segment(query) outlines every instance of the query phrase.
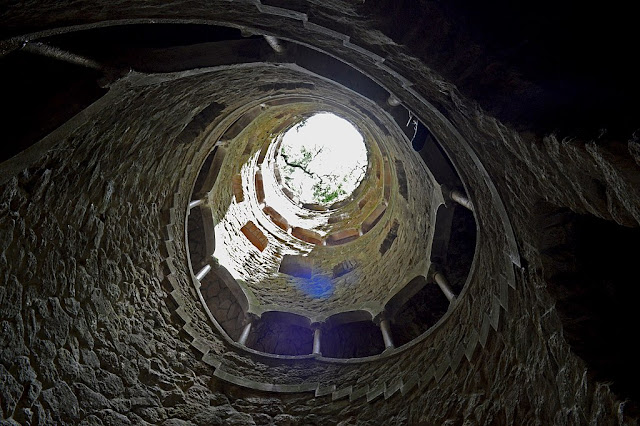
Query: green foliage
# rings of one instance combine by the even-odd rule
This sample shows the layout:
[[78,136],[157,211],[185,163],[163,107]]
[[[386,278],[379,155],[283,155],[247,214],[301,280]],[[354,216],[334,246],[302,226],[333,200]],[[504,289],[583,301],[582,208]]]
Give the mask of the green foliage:
[[333,190],[332,185],[328,184],[316,183],[313,187],[313,197],[315,201],[321,204],[329,203],[336,199],[340,196],[346,194],[346,191],[342,187],[342,182]]
[[[321,174],[314,172],[313,162],[325,148],[321,146],[315,146],[310,149],[303,145],[300,145],[293,148],[283,146],[280,151],[280,155],[286,165],[281,169],[285,184],[300,197],[300,188],[295,186],[296,180],[294,176],[297,168],[314,182],[312,188],[312,201],[321,204],[329,204],[336,200],[347,193],[343,186],[348,180],[346,175],[338,174]],[[360,166],[356,166],[347,175],[362,175],[366,170]],[[298,130],[306,125],[306,119],[297,124],[295,129]]]
[[301,146],[299,152],[295,155],[297,153],[284,152],[284,148],[282,154],[286,161],[287,165],[291,168],[291,172],[293,172],[293,167],[297,167],[307,171],[309,165],[318,153],[314,154],[307,150],[305,146]]

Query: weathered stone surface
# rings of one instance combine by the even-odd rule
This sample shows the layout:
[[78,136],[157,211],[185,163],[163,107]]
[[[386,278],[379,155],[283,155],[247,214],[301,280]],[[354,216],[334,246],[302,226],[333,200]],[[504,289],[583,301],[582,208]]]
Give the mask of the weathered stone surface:
[[62,381],[60,381],[55,383],[54,387],[42,391],[42,399],[48,406],[54,417],[64,421],[71,421],[76,420],[79,416],[79,405],[77,397],[67,383]]
[[[274,393],[284,412],[273,416],[273,421],[319,424],[417,424],[511,424],[515,423],[570,424],[635,423],[610,388],[586,375],[586,366],[573,352],[560,332],[562,325],[543,273],[541,255],[533,244],[539,231],[531,219],[536,204],[542,201],[632,227],[638,224],[637,142],[629,142],[627,153],[599,142],[515,133],[460,96],[456,88],[441,79],[416,56],[450,45],[420,31],[434,31],[453,42],[439,26],[400,26],[388,19],[377,24],[353,2],[304,3],[294,12],[255,4],[177,3],[168,8],[162,2],[80,2],[71,10],[63,2],[44,2],[11,3],[2,13],[6,34],[21,34],[32,30],[130,17],[198,19],[264,29],[287,38],[308,42],[364,69],[408,103],[413,95],[403,90],[401,77],[411,79],[413,91],[437,104],[438,111],[417,107],[414,113],[428,119],[469,186],[481,231],[476,264],[481,265],[449,320],[412,349],[382,360],[353,364],[265,360],[229,346],[212,327],[198,303],[185,302],[195,328],[210,341],[213,353],[238,370],[238,375],[265,383],[310,380],[358,389],[381,380],[407,379],[436,365],[439,379],[371,401],[314,397],[313,392],[289,395]],[[186,166],[203,162],[208,150],[187,142],[183,133],[189,122],[215,100],[223,109],[269,93],[284,93],[286,86],[259,89],[247,84],[252,78],[297,81],[282,65],[275,73],[266,68],[253,74],[249,67],[198,75],[156,76],[147,81],[135,74],[112,86],[97,114],[88,112],[79,123],[53,135],[54,143],[43,148],[0,184],[0,368],[3,422],[10,424],[125,424],[147,422],[163,424],[233,424],[250,424],[269,419],[245,413],[238,402],[264,392],[226,387],[213,377],[214,371],[193,349],[170,293],[168,257],[172,257],[173,277],[185,286],[181,297],[192,295],[181,228],[173,235],[176,257],[168,256],[161,242],[168,239],[166,227],[174,204],[184,209],[197,171]],[[480,334],[502,277],[485,273],[493,268],[515,275],[507,293],[509,309],[499,308],[497,327],[487,320],[487,331],[468,360],[463,359],[455,372],[443,365],[461,344]],[[506,270],[503,260],[507,240],[491,202],[495,189],[515,230],[521,265]],[[462,143],[434,116],[445,113],[496,184],[493,190],[482,183],[483,178]],[[139,400],[128,393],[140,386],[159,400],[167,412],[135,411],[153,407],[155,398]],[[365,46],[370,54],[355,51],[331,30],[343,35],[349,29],[351,44]],[[197,384],[209,392],[211,406],[202,406],[202,393],[186,391]],[[247,401],[255,412],[268,412],[273,402]],[[372,51],[382,55],[394,75],[377,66]],[[449,22],[437,5],[428,5],[436,18]],[[495,78],[517,85],[520,77],[508,72],[512,78]],[[473,59],[483,55],[465,44]],[[409,226],[401,224],[395,245]],[[408,174],[408,198],[415,196]],[[433,61],[454,65],[440,56]],[[396,9],[413,9],[399,2]],[[201,129],[189,137],[202,137]]]

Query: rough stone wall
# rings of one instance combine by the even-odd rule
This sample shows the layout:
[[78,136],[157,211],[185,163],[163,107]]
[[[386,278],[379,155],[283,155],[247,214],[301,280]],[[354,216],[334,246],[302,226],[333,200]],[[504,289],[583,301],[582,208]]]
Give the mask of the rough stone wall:
[[[202,99],[206,99],[208,90],[191,86],[186,78],[181,96],[167,96],[163,84],[131,88],[126,95],[113,96],[110,106],[94,118],[105,126],[97,133],[93,119],[73,131],[37,162],[2,185],[1,221],[2,231],[0,306],[2,329],[0,340],[2,418],[25,424],[100,424],[160,423],[179,418],[198,424],[251,423],[250,415],[238,413],[224,396],[210,389],[211,370],[193,357],[193,350],[180,334],[167,303],[160,245],[172,190],[195,152],[195,145],[178,145],[174,141]],[[173,119],[150,120],[156,113]]]
[[201,282],[201,286],[200,290],[208,308],[215,319],[232,339],[237,340],[241,333],[246,319],[242,308],[238,302],[235,296],[222,280],[218,279],[215,273],[208,273]]
[[[296,240],[260,216],[258,205],[260,200],[255,193],[253,174],[258,161],[257,154],[263,146],[273,138],[273,127],[281,123],[275,119],[289,120],[294,113],[305,113],[313,104],[322,109],[322,101],[305,103],[271,107],[267,101],[263,110],[250,125],[229,142],[223,169],[210,196],[221,244],[224,239],[226,256],[222,264],[234,270],[259,303],[272,309],[281,309],[319,316],[333,311],[355,309],[369,302],[382,306],[391,292],[403,286],[424,261],[424,254],[429,248],[432,223],[430,211],[434,208],[435,191],[429,176],[408,144],[404,144],[402,134],[386,116],[377,127],[363,122],[360,127],[370,128],[370,138],[387,147],[386,151],[405,160],[411,166],[408,173],[402,168],[389,172],[389,176],[397,175],[405,196],[395,195],[379,226],[348,244],[328,247],[315,244],[319,237],[317,233],[308,229],[294,226],[292,234],[299,239],[306,239],[309,244]],[[294,278],[277,273],[282,257],[293,250],[302,253],[313,261],[313,277]],[[263,237],[258,252],[237,230],[238,226],[250,221],[257,225],[268,241],[265,247]],[[333,280],[333,267],[346,256],[352,257],[357,264],[357,272]],[[241,203],[230,201],[231,180],[242,167],[242,183],[246,197]],[[365,106],[361,99],[354,99],[348,92],[340,91],[325,97],[333,102]],[[377,207],[371,202],[365,209],[355,211],[348,223],[360,220]],[[388,229],[395,229],[392,236],[399,236],[398,242],[389,253],[394,238],[387,239]],[[319,89],[314,91],[307,89],[299,92],[309,95],[321,96],[327,93]],[[387,223],[393,220],[412,224],[398,231],[398,227]],[[376,184],[375,176],[372,172],[365,182],[365,189]],[[406,193],[407,184],[414,189],[410,198]],[[306,219],[308,228],[315,223],[313,219]],[[353,212],[357,203],[344,213]],[[377,250],[381,245],[385,245],[385,250]],[[303,217],[307,214],[302,210],[299,215]]]
[[202,215],[202,210],[198,208],[195,208],[190,211],[187,223],[187,236],[189,244],[189,254],[192,267],[195,274],[208,262],[210,256],[207,256],[206,243],[204,236],[205,234],[205,230]]
[[[170,144],[207,98],[207,85],[195,86],[189,78],[172,94],[162,91],[163,83],[150,87],[129,87],[110,98],[109,107],[57,143],[56,147],[0,187],[0,344],[1,410],[6,422],[113,424],[141,423],[196,424],[291,422],[325,424],[367,422],[405,423],[556,424],[613,424],[634,421],[624,417],[624,409],[606,385],[589,379],[584,363],[571,352],[562,335],[562,327],[546,287],[538,250],[530,244],[537,232],[530,213],[539,200],[627,224],[638,223],[638,142],[608,143],[533,139],[514,133],[462,99],[453,89],[364,20],[347,25],[343,13],[355,9],[347,3],[333,1],[318,13],[323,23],[347,26],[360,39],[385,51],[396,68],[413,73],[414,90],[436,100],[482,161],[491,176],[513,224],[523,267],[515,269],[515,288],[507,287],[506,305],[492,311],[494,293],[503,277],[483,274],[481,269],[499,263],[506,238],[491,223],[494,212],[478,203],[493,196],[484,186],[468,187],[483,234],[479,238],[477,264],[483,265],[464,297],[473,302],[459,304],[454,321],[447,321],[416,349],[381,361],[351,365],[292,362],[273,367],[230,349],[227,362],[258,379],[261,373],[282,379],[306,369],[307,375],[354,390],[373,389],[372,399],[348,392],[337,394],[268,394],[222,383],[192,349],[168,298],[161,243],[173,192],[187,164],[197,160],[192,146]],[[254,20],[265,28],[284,28],[281,17],[261,19],[254,7],[188,7],[114,3],[104,7],[89,4],[67,11],[61,3],[38,3],[38,10],[18,4],[6,9],[2,18],[11,32],[36,18],[39,26],[95,20],[131,12],[129,16],[187,15],[200,17],[228,11],[227,19]],[[472,163],[455,140],[442,140],[466,181],[470,182]],[[328,37],[313,42],[340,52],[344,44]],[[228,72],[223,81],[231,96],[240,76]],[[456,359],[458,344],[466,343],[472,350]],[[289,33],[304,38],[304,30],[296,28]],[[498,320],[487,319],[486,313],[498,312]],[[194,315],[206,324],[206,317],[194,309]],[[214,352],[224,352],[220,339]],[[440,136],[447,129],[433,128]]]
[[395,345],[399,346],[409,342],[423,333],[431,327],[435,325],[440,318],[444,315],[449,307],[449,302],[440,289],[435,283],[426,283],[424,287],[410,299],[406,303],[394,316],[391,325],[392,333]]
[[246,345],[253,349],[263,352],[281,355],[307,355],[312,352],[313,338],[313,331],[308,328],[285,323],[281,321],[269,321],[261,320],[253,330]]
[[324,356],[335,358],[353,358],[370,356],[380,354],[384,349],[384,345],[380,328],[371,321],[366,321],[362,322],[357,322],[340,325],[329,328],[323,332],[321,342],[322,352]]

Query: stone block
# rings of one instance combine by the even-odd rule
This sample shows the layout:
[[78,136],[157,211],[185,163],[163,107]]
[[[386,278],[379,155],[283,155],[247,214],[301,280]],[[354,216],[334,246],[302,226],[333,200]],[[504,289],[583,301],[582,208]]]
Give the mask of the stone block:
[[349,397],[350,402],[354,401],[367,395],[369,389],[368,385],[363,386],[365,387],[358,388],[352,391]]
[[348,386],[348,387],[343,388],[333,392],[332,395],[332,401],[335,401],[343,398],[346,397],[351,394],[352,390],[352,386]]
[[335,385],[329,385],[325,386],[319,385],[316,390],[315,393],[315,397],[319,397],[331,394],[335,391],[336,387]]
[[490,322],[489,318],[486,313],[483,316],[483,320],[480,331],[479,336],[479,340],[482,346],[484,347],[486,343],[490,329]]
[[344,244],[357,239],[360,235],[358,230],[353,228],[345,229],[331,234],[327,237],[326,242],[327,245],[335,245]]
[[372,197],[373,191],[373,189],[370,189],[365,195],[365,196],[360,199],[358,203],[358,207],[361,211],[363,209]]
[[268,243],[268,239],[264,233],[251,221],[250,221],[241,228],[241,231],[258,250],[263,251],[267,247]]
[[290,228],[287,220],[271,206],[265,206],[263,211],[271,220],[274,224],[286,232]]
[[471,362],[473,357],[473,355],[477,346],[479,338],[478,334],[475,330],[471,330],[471,335],[467,344],[467,347],[465,351],[465,355],[468,361]]
[[244,201],[244,193],[242,183],[242,178],[240,174],[237,174],[232,177],[232,189],[237,203],[240,203]]
[[346,260],[338,264],[333,267],[333,278],[337,278],[348,273],[353,270],[356,266],[355,262],[351,260]]
[[294,227],[292,230],[292,235],[297,238],[312,244],[318,245],[322,245],[322,239],[321,235],[313,231],[298,227]]
[[387,206],[383,204],[381,204],[368,215],[363,222],[361,226],[361,229],[363,233],[369,232],[375,225],[379,222],[386,210]]
[[451,369],[454,373],[455,372],[459,365],[464,355],[465,351],[465,345],[461,342],[457,347],[453,355],[451,363]]
[[281,188],[283,192],[286,197],[293,201],[294,199],[294,195],[292,191],[285,187],[283,187]]
[[385,384],[384,382],[370,389],[367,393],[367,402],[370,402],[383,395],[385,391]]
[[328,209],[324,206],[316,203],[304,203],[302,206],[303,208],[314,211],[325,211]]
[[261,172],[257,172],[255,175],[255,186],[256,196],[259,203],[263,203],[265,199],[265,194],[264,189],[263,178]]
[[64,418],[77,419],[79,415],[79,409],[80,409],[77,397],[67,383],[63,381],[58,381],[52,388],[42,391],[41,397],[45,404],[57,415]]
[[418,384],[419,378],[417,374],[413,374],[408,377],[406,381],[403,381],[403,386],[402,384],[401,391],[402,395],[406,395],[410,390]]
[[419,386],[421,390],[423,390],[434,380],[435,376],[435,369],[433,365],[431,365],[427,370],[420,378],[420,382]]
[[490,323],[493,329],[497,331],[498,331],[500,315],[500,301],[497,296],[493,295],[493,300],[490,317]]
[[445,355],[442,359],[441,363],[436,367],[434,377],[436,381],[437,382],[441,382],[440,381],[445,374],[448,369],[450,368],[451,362],[449,357]]
[[398,377],[394,379],[388,384],[387,383],[384,393],[384,399],[388,399],[392,396],[402,388],[403,382],[401,377]]

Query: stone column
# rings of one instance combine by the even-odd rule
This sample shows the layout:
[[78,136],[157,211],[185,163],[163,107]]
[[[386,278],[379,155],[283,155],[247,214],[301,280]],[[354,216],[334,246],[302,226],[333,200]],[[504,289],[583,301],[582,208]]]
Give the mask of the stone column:
[[251,330],[252,324],[252,320],[249,320],[245,325],[239,338],[237,342],[238,343],[246,346],[246,343],[248,339]]
[[211,269],[211,265],[207,264],[196,274],[196,278],[200,281],[206,276]]
[[471,211],[473,211],[473,206],[470,200],[461,192],[457,190],[452,190],[449,194],[450,199],[455,202]]
[[314,328],[313,344],[313,348],[312,353],[315,354],[322,355],[321,350],[321,333],[322,333],[320,325],[316,325]]
[[93,60],[43,43],[37,42],[25,42],[22,49],[28,52],[48,57],[65,62],[97,70],[103,70],[104,68],[102,65]]
[[392,349],[395,347],[392,339],[389,320],[384,316],[380,321],[379,325],[382,333],[383,339],[385,345],[385,349]]
[[199,200],[194,200],[189,203],[189,209],[191,209],[200,205],[203,204],[204,200],[202,199],[197,199]]
[[280,42],[276,37],[268,35],[264,35],[264,38],[269,45],[276,53],[280,54],[284,52],[284,48]]
[[449,301],[451,302],[455,299],[455,295],[451,289],[447,280],[445,276],[440,272],[435,272],[433,276],[434,280]]
[[393,107],[399,106],[401,104],[400,100],[396,98],[392,93],[388,98],[387,101],[388,105],[389,105]]

